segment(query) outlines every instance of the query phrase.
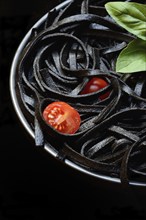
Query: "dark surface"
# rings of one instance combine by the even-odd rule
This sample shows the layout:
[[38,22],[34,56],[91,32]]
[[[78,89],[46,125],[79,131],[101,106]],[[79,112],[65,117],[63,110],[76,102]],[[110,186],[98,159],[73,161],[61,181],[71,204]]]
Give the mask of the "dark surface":
[[17,8],[17,11],[11,11],[11,8],[0,16],[0,136],[1,140],[0,153],[0,220],[7,220],[11,219],[18,220],[57,219],[62,218],[70,220],[75,219],[87,219],[91,220],[106,219],[145,219],[146,215],[146,189],[125,189],[115,184],[110,184],[95,180],[75,171],[67,167],[55,160],[42,149],[37,149],[31,140],[27,137],[16,116],[11,101],[9,87],[9,80],[11,64],[16,50],[19,44],[29,29],[34,23],[39,18],[51,8],[58,4],[59,1],[52,0],[48,1],[43,0],[41,5],[35,5],[35,11],[32,6],[26,13],[21,13]]

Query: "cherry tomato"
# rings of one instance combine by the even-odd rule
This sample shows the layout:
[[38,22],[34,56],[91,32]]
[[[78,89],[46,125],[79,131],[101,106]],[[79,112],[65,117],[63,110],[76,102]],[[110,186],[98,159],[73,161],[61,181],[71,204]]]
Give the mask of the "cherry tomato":
[[57,101],[50,104],[45,108],[43,112],[43,116],[46,122],[56,129],[58,131],[62,133],[69,134],[73,134],[78,130],[80,126],[81,120],[79,113],[71,106],[65,102]]
[[[96,77],[93,77],[85,86],[83,90],[82,89],[81,94],[87,94],[92,93],[98,91],[103,88],[109,85],[108,82],[107,83],[104,79]],[[100,96],[99,98],[102,100],[108,97],[110,93],[111,92],[106,92],[106,93]]]

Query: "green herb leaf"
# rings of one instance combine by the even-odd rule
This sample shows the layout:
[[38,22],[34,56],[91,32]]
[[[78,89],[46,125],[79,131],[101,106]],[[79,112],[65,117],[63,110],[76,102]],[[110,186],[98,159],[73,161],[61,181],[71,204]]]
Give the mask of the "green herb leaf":
[[118,72],[125,73],[129,73],[142,71],[146,71],[146,41],[140,39],[136,39],[134,40],[128,44],[128,46],[124,49],[123,49],[118,57],[116,64],[116,71]]
[[105,7],[109,15],[122,27],[131,33],[144,40],[146,40],[146,5],[144,4],[137,3],[133,2],[109,2],[105,4]]

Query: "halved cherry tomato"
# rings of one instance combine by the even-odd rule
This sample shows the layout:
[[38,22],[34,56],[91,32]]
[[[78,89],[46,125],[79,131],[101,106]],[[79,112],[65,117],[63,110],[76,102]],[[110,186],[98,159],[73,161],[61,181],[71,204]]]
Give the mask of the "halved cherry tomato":
[[[87,94],[92,93],[98,91],[103,88],[109,85],[108,82],[107,83],[104,79],[97,77],[93,77],[85,86],[83,90],[82,89],[81,94]],[[106,93],[100,96],[99,98],[102,100],[108,97],[110,93],[111,92],[106,92]]]
[[64,102],[58,101],[57,101],[50,104],[45,108],[43,112],[43,116],[46,122],[56,129],[58,131],[62,133],[70,134],[74,134],[79,128],[80,127],[81,119],[79,114],[73,107],[68,104]]

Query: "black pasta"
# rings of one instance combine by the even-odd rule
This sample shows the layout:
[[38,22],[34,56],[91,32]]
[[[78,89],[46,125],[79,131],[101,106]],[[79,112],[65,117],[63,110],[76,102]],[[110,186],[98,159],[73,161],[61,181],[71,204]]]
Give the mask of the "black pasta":
[[[54,10],[49,13],[44,25],[40,30],[33,29],[31,37],[19,60],[17,75],[17,95],[19,99],[20,106],[27,120],[31,126],[35,134],[35,142],[37,146],[42,146],[46,143],[52,148],[57,149],[59,158],[68,158],[72,161],[89,170],[102,174],[119,178],[124,183],[135,180],[146,182],[146,161],[144,155],[146,156],[146,83],[145,72],[124,75],[115,72],[115,64],[117,57],[120,52],[134,37],[115,23],[109,16],[104,8],[105,0],[100,1],[74,0],[62,9],[58,11]],[[50,103],[57,100],[66,102],[71,105],[80,113],[82,121],[79,129],[76,133],[71,135],[59,133],[50,126],[45,123],[42,117],[42,112],[45,106]],[[110,84],[106,88],[94,93],[82,95],[81,92],[85,85],[93,76],[98,76],[106,80]],[[99,97],[110,90],[110,95],[103,101]]]

